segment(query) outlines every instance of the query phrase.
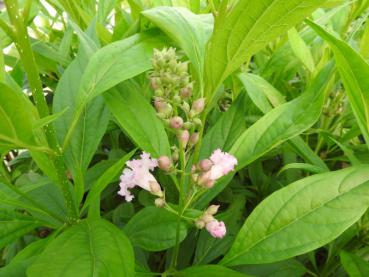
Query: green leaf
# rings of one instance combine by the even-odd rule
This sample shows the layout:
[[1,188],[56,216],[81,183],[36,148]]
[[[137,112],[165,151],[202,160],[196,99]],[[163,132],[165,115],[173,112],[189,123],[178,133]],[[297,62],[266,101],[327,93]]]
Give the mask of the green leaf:
[[229,75],[237,69],[254,54],[260,50],[271,41],[283,34],[302,20],[325,2],[317,0],[262,0],[258,1],[248,0],[238,1],[232,8],[227,9],[227,1],[223,1],[219,14],[215,21],[215,26],[213,35],[208,45],[205,62],[205,79],[206,81],[205,94],[211,96],[225,79]]
[[[238,161],[238,169],[241,169],[266,153],[270,150],[283,142],[296,136],[313,125],[318,119],[320,115],[325,97],[328,80],[331,78],[333,70],[332,64],[328,64],[318,75],[306,92],[299,97],[285,104],[279,106],[266,114],[243,133],[231,148],[230,153],[234,154]],[[309,111],[308,115],[305,111]]]
[[49,244],[27,271],[27,276],[32,277],[46,276],[50,277],[59,276],[77,276],[81,277],[100,276],[125,276],[129,277],[134,276],[134,263],[133,250],[128,240],[122,232],[114,225],[104,220],[83,220],[78,224],[71,227],[51,242]]
[[[175,245],[176,239],[177,215],[171,213],[167,210],[149,206],[137,213],[127,224],[124,228],[125,233],[126,233],[133,245],[138,246],[147,251],[161,251],[172,247]],[[179,238],[181,242],[187,235],[187,227],[186,223],[181,222]]]
[[203,138],[203,142],[201,146],[200,155],[201,159],[211,156],[210,155],[215,149],[220,148],[224,151],[228,151],[237,139],[243,132],[246,128],[245,117],[246,110],[245,99],[246,94],[242,92],[239,96],[228,111],[224,113],[210,129]]
[[272,194],[259,204],[247,219],[239,233],[231,249],[220,263],[228,266],[233,265],[268,263],[279,261],[308,252],[324,245],[336,238],[352,225],[364,214],[369,204],[369,166],[360,166],[327,173],[319,174],[299,180]]
[[50,241],[51,236],[48,238],[36,241],[30,244],[22,250],[13,258],[9,264],[2,268],[0,268],[0,277],[26,277],[26,272],[27,268],[31,265],[36,258],[39,253],[41,253],[46,246],[48,241]]
[[120,126],[132,140],[136,144],[143,150],[152,154],[153,156],[158,157],[161,155],[166,155],[170,156],[170,148],[168,138],[161,120],[157,116],[155,110],[141,93],[138,88],[128,81],[119,85],[105,93],[104,96],[107,106],[118,122]]
[[253,276],[268,277],[299,277],[304,276],[307,270],[301,263],[294,259],[289,259],[291,260],[287,260],[270,264],[249,265],[237,266],[236,269],[242,272],[249,274]]
[[362,57],[345,42],[335,37],[323,29],[323,28],[311,21],[306,21],[317,33],[320,36],[330,45],[334,53],[338,70],[350,102],[352,109],[366,142],[369,148],[369,78],[368,80],[369,72],[369,65]]
[[321,173],[325,172],[325,170],[318,166],[312,165],[313,164],[301,163],[289,163],[291,164],[287,164],[281,168],[278,174],[290,169],[298,169],[307,171],[313,173]]
[[369,276],[369,262],[364,260],[360,257],[354,254],[345,251],[341,251],[340,256],[341,262],[345,270],[349,275],[351,277],[364,277]]
[[245,277],[250,276],[227,268],[219,265],[204,265],[202,266],[195,266],[187,268],[183,270],[178,273],[178,276],[185,277],[201,277],[205,276],[222,277],[226,276],[233,277]]
[[137,34],[126,39],[112,43],[98,50],[91,58],[80,81],[80,85],[78,95],[79,101],[79,105],[82,106],[95,97],[122,82],[148,70],[152,67],[151,62],[152,53],[154,48],[160,48],[164,47],[165,38],[156,31]]
[[41,146],[42,137],[40,133],[35,134],[33,128],[34,124],[39,118],[36,108],[32,104],[23,92],[14,90],[1,82],[0,84],[0,131],[1,129],[0,138],[0,145],[2,148],[13,149],[23,148],[46,151],[49,148]]
[[314,72],[315,68],[315,64],[310,50],[303,39],[301,38],[299,34],[295,28],[293,28],[288,31],[289,44],[290,43],[292,50],[296,56],[305,66],[310,72]]
[[154,23],[160,28],[183,49],[189,58],[201,83],[203,80],[204,60],[205,54],[205,46],[211,35],[213,26],[213,17],[209,14],[203,14],[197,15],[185,8],[177,7],[159,7],[143,11],[142,14]]
[[121,172],[124,165],[133,155],[136,151],[136,149],[134,149],[134,150],[125,155],[119,160],[116,162],[103,173],[96,181],[93,185],[91,189],[83,206],[82,211],[90,205],[96,201],[100,202],[100,198],[99,198],[101,193],[113,179],[117,177],[117,175]]
[[0,249],[19,238],[26,234],[30,232],[41,225],[42,223],[29,216],[24,215],[10,210],[4,209],[0,209]]

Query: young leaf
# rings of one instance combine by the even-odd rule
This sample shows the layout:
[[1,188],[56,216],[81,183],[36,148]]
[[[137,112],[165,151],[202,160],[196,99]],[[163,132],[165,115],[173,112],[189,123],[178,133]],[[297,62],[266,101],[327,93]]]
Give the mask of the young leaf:
[[205,52],[205,46],[211,35],[213,26],[213,17],[209,14],[200,14],[198,15],[191,12],[188,9],[179,7],[167,7],[163,6],[143,11],[142,14],[154,23],[160,28],[184,50],[193,65],[198,76],[198,80],[202,83],[203,77],[204,62]]
[[349,275],[351,277],[364,277],[369,276],[369,262],[364,260],[360,257],[354,254],[345,251],[341,251],[340,256],[341,262],[345,270]]
[[[137,213],[127,224],[124,228],[125,233],[126,233],[133,245],[138,246],[147,251],[159,251],[174,247],[176,240],[177,216],[174,214],[164,209],[149,206]],[[187,227],[186,223],[181,222],[179,238],[181,242],[187,235]]]
[[40,254],[36,260],[27,271],[27,276],[31,277],[46,276],[50,277],[63,276],[78,276],[82,277],[99,276],[125,276],[129,277],[134,276],[134,261],[133,250],[128,239],[116,226],[104,220],[83,220],[78,224],[71,227],[47,245],[46,249]]
[[319,174],[305,178],[293,183],[271,195],[258,205],[248,218],[239,233],[231,249],[220,263],[228,266],[233,265],[268,263],[282,260],[305,253],[322,246],[336,238],[359,219],[366,210],[369,204],[369,166],[360,166],[327,173]]
[[163,124],[158,118],[154,109],[136,87],[131,82],[127,81],[115,87],[104,94],[105,101],[109,109],[116,119],[121,127],[127,134],[140,148],[156,157],[163,155],[170,155],[170,148],[168,139]]
[[301,38],[299,34],[295,28],[291,28],[288,32],[288,36],[291,47],[293,51],[296,56],[305,66],[310,72],[314,72],[315,68],[315,64],[310,50],[303,39]]
[[325,2],[318,0],[262,0],[258,1],[248,0],[239,1],[231,8],[227,10],[227,1],[223,1],[219,14],[215,21],[215,26],[213,35],[209,42],[205,61],[205,79],[206,81],[205,94],[211,96],[225,79],[229,75],[236,70],[249,58],[261,49],[268,43],[287,31],[302,20]]
[[335,37],[323,29],[323,28],[311,21],[306,21],[317,33],[320,36],[328,43],[334,52],[338,70],[339,72],[347,94],[353,111],[368,147],[369,147],[369,78],[368,80],[369,72],[369,65],[362,57],[345,42]]

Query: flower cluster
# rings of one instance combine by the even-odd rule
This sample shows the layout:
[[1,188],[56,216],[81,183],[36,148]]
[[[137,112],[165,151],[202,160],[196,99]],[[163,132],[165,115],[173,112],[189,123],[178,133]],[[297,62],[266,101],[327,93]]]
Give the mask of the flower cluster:
[[214,218],[214,216],[217,212],[219,208],[219,205],[211,205],[205,212],[196,222],[196,226],[201,229],[205,227],[206,229],[210,234],[212,236],[216,238],[222,238],[225,236],[226,232],[226,227],[223,221],[219,221]]
[[123,169],[123,173],[120,178],[120,189],[118,194],[125,197],[126,201],[130,202],[134,197],[130,191],[130,190],[136,186],[138,186],[144,189],[161,198],[164,196],[160,186],[150,171],[153,171],[158,165],[158,161],[150,157],[150,154],[144,152],[140,155],[141,159],[136,159],[126,162],[127,168]]
[[222,150],[217,148],[212,154],[209,159],[206,159],[199,162],[197,166],[193,168],[193,174],[194,178],[199,185],[207,188],[211,188],[218,179],[226,175],[230,172],[234,170],[234,168],[237,164],[237,159],[232,155],[228,153],[220,151]]
[[[174,48],[165,48],[160,51],[155,49],[152,61],[153,67],[153,71],[149,74],[151,86],[154,91],[154,104],[158,117],[162,119],[167,127],[175,131],[180,145],[184,148],[193,146],[199,141],[199,135],[197,131],[202,125],[199,115],[203,112],[205,105],[205,98],[193,99],[193,86],[188,69],[188,63],[179,61]],[[174,152],[174,158],[176,157]]]

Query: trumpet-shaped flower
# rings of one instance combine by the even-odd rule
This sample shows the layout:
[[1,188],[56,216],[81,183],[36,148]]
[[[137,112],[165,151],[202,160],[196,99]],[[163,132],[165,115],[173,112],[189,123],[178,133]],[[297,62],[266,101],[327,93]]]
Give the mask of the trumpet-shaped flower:
[[235,165],[237,165],[237,159],[232,155],[228,153],[224,152],[223,153],[220,149],[216,149],[210,157],[210,159],[213,164],[210,170],[210,179],[212,180],[216,180],[234,170]]
[[226,227],[223,221],[219,221],[215,219],[206,224],[206,229],[210,234],[212,236],[215,238],[222,238],[225,236],[226,232]]
[[130,202],[134,197],[130,191],[130,190],[136,186],[138,186],[156,195],[160,196],[162,193],[160,187],[155,178],[150,172],[154,170],[158,165],[157,160],[150,157],[150,154],[144,152],[140,155],[141,159],[136,159],[126,162],[127,168],[123,169],[123,173],[120,178],[120,189],[118,194],[125,197],[126,201]]

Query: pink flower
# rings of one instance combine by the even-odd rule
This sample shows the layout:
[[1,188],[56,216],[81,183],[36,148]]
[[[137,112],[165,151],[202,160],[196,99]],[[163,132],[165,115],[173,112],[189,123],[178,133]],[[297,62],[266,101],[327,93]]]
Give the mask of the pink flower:
[[118,194],[125,197],[126,201],[130,202],[134,197],[131,193],[129,189],[131,189],[138,186],[156,195],[162,194],[160,187],[155,178],[150,172],[154,170],[154,168],[158,166],[158,163],[156,159],[152,159],[148,153],[143,152],[140,159],[128,161],[126,164],[128,168],[125,168],[120,178],[120,189]]
[[216,180],[234,170],[235,165],[237,165],[237,159],[232,155],[228,153],[224,152],[223,153],[220,149],[216,149],[210,157],[210,159],[213,164],[210,170],[211,176],[210,174],[210,179],[215,180]]
[[206,224],[206,228],[209,233],[215,238],[222,238],[225,236],[226,232],[226,227],[223,221],[220,221],[220,222],[215,219]]

